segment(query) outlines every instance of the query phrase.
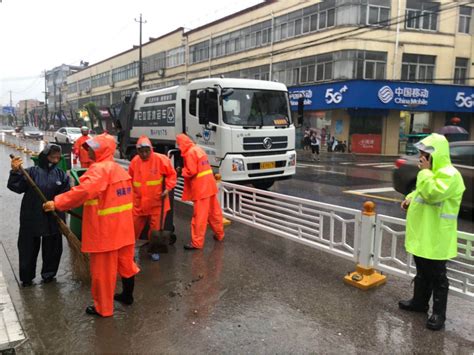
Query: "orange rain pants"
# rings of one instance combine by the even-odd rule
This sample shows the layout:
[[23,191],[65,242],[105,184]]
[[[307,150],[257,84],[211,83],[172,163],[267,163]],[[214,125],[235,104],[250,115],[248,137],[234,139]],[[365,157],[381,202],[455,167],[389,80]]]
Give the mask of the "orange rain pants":
[[140,271],[134,261],[134,243],[115,250],[106,252],[90,253],[90,264],[92,284],[91,289],[92,294],[96,311],[103,317],[108,317],[113,315],[114,305],[114,296],[116,284],[117,273],[124,278],[129,278],[135,275]]
[[217,240],[224,240],[223,214],[216,195],[211,196],[206,198],[193,201],[194,206],[191,227],[192,241],[191,243],[193,247],[201,249],[203,248],[204,244],[207,225],[209,223],[214,233]]
[[[148,238],[150,241],[150,235],[153,230],[160,230],[160,217],[161,209],[157,214],[145,215],[133,215],[134,228],[135,234],[135,239],[138,240],[147,222],[149,222]],[[164,226],[164,221],[166,217],[166,211],[163,215],[163,224]],[[162,209],[162,205],[157,208]]]

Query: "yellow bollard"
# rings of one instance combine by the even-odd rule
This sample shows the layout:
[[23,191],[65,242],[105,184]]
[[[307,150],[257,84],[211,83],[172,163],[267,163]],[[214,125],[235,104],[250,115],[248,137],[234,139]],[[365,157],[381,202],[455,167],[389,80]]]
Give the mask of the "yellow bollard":
[[386,281],[386,276],[375,270],[370,264],[371,254],[370,256],[371,246],[374,238],[372,225],[373,226],[375,222],[375,204],[371,201],[366,201],[363,206],[361,233],[362,237],[361,244],[361,252],[358,263],[354,272],[349,272],[344,278],[344,282],[360,289],[365,290],[384,284]]

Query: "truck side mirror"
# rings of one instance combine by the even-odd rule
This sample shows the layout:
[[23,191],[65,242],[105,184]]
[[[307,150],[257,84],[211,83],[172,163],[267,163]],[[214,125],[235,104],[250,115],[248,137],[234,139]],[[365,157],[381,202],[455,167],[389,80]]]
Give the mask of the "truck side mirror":
[[198,107],[198,112],[199,124],[204,125],[208,125],[209,121],[207,113],[208,101],[208,90],[204,90],[199,92],[197,97],[198,97],[199,102]]

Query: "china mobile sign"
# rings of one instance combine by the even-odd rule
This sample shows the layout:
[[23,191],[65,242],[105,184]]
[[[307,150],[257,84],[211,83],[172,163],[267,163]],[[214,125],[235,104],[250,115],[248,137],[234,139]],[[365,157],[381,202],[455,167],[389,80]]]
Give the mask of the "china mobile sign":
[[312,86],[289,88],[290,102],[293,110],[297,110],[299,97],[304,97],[305,110],[324,110],[340,108],[357,108],[402,110],[413,109],[422,111],[461,112],[472,112],[474,105],[474,92],[473,87],[400,82],[352,80],[352,81],[337,82]]

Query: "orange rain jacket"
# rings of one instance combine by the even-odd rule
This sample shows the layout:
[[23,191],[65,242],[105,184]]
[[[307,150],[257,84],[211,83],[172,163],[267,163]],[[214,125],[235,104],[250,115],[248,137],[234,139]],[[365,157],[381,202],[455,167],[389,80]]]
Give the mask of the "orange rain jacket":
[[92,253],[112,251],[135,243],[132,209],[133,205],[131,179],[128,173],[113,160],[113,156],[116,146],[114,138],[107,134],[102,134],[88,141],[87,144],[94,150],[96,157],[95,162],[80,179],[80,184],[72,188],[69,192],[56,196],[54,200],[56,209],[63,211],[83,205],[82,242],[82,251]]
[[[148,161],[143,161],[138,155],[133,158],[129,166],[128,172],[132,178],[133,192],[133,201],[134,205],[133,210],[133,215],[151,215],[160,213],[161,201],[161,194],[163,191],[163,178],[165,178],[165,186],[168,191],[172,190],[176,185],[177,176],[176,172],[172,166],[170,159],[165,155],[154,152],[149,138],[145,136],[141,136],[137,143],[150,145],[152,152]],[[170,204],[168,196],[165,199],[164,213],[170,209]]]
[[78,157],[81,164],[81,167],[89,167],[93,162],[89,157],[87,150],[83,147],[83,144],[92,138],[89,135],[85,136],[83,135],[77,139],[74,144],[73,149],[73,154],[77,157]]
[[182,156],[184,160],[184,167],[182,171],[182,175],[184,178],[184,188],[182,198],[183,201],[194,201],[206,198],[215,195],[218,191],[216,182],[206,153],[200,147],[196,146],[188,136],[184,134],[179,134],[176,138]]

